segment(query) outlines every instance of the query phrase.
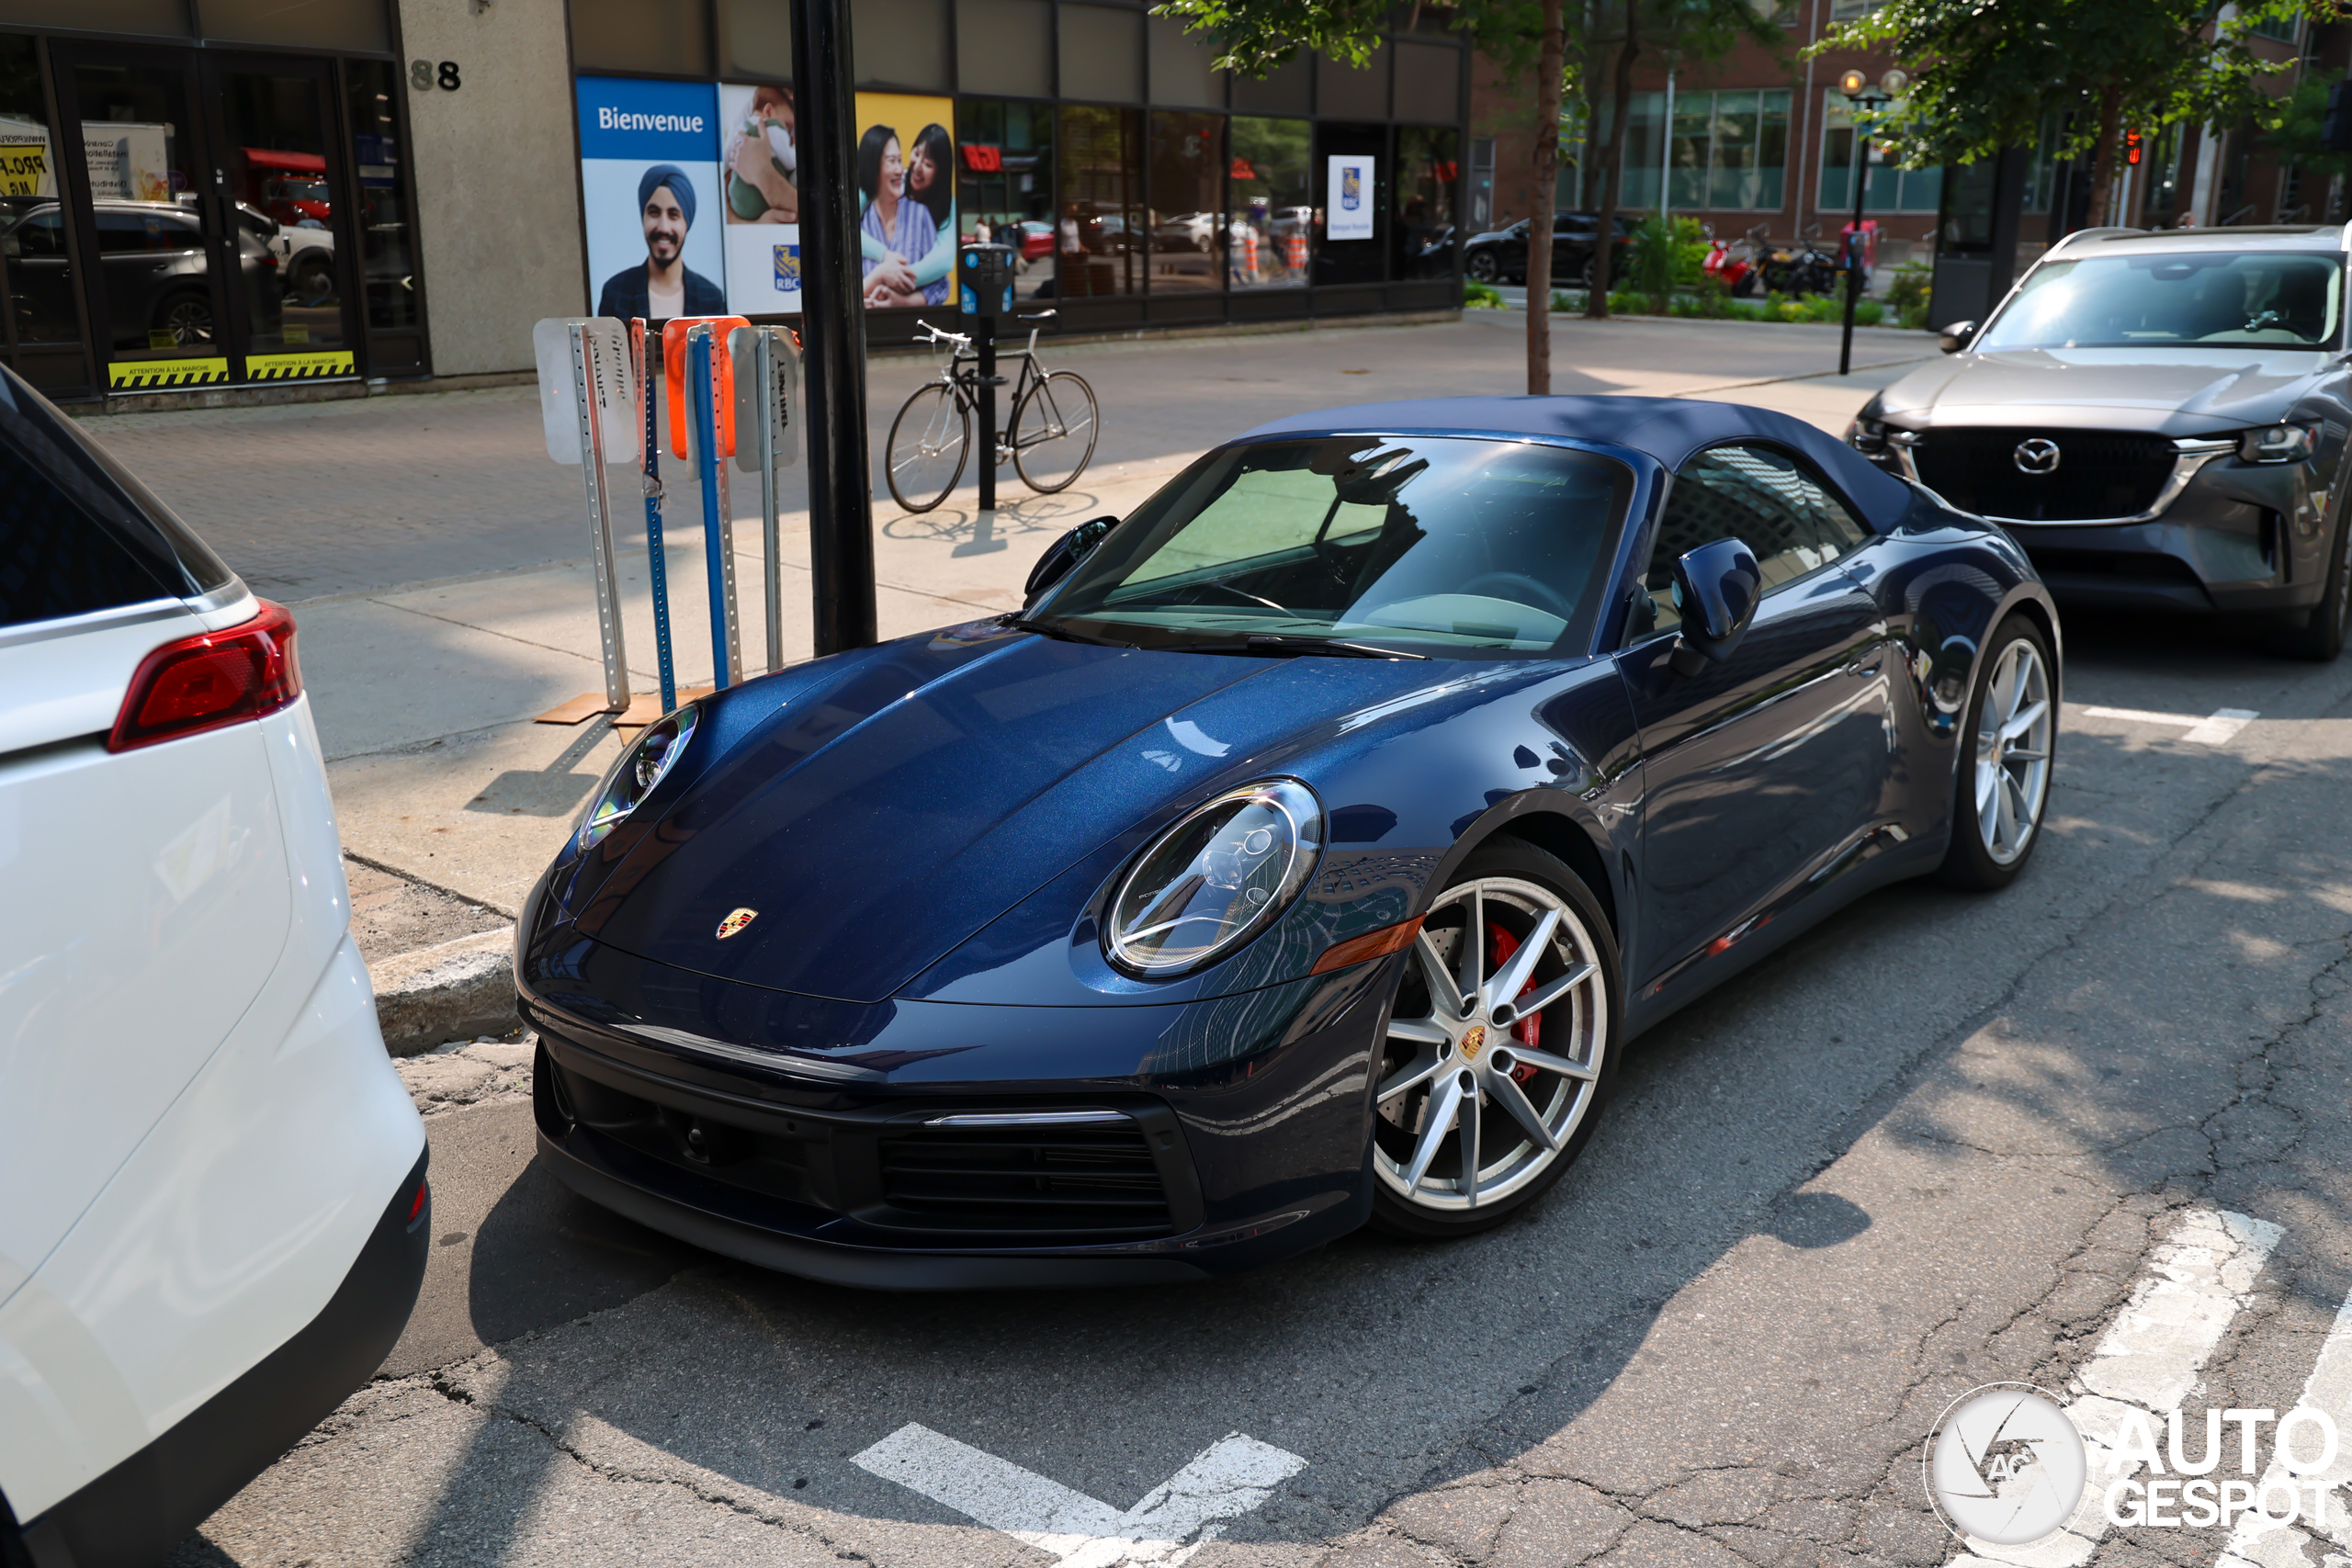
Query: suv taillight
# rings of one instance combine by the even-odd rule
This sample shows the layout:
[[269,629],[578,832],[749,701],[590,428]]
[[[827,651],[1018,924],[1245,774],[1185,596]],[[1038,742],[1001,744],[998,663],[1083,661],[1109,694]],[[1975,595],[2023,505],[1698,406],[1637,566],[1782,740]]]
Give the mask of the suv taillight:
[[281,605],[264,599],[254,618],[221,631],[201,634],[164,645],[148,654],[134,675],[107,742],[108,751],[120,751],[264,716],[291,704],[302,692],[294,645],[296,627],[290,614]]

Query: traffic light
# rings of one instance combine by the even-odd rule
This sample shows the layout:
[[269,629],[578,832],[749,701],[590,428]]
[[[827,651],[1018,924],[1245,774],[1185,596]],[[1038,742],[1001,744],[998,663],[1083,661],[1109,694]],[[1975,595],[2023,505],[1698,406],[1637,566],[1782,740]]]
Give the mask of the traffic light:
[[2127,129],[2124,133],[2125,163],[2131,166],[2137,166],[2143,160],[2143,136],[2137,130]]

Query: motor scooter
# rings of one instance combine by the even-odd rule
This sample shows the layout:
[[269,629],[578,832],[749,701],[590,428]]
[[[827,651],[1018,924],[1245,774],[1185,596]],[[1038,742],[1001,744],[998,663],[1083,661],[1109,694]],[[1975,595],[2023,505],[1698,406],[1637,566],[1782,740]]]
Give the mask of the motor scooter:
[[1711,227],[1708,231],[1711,242],[1710,252],[1702,265],[1702,272],[1721,283],[1733,297],[1745,298],[1754,295],[1758,278],[1758,260],[1762,249],[1763,225],[1752,229],[1735,245],[1713,236]]

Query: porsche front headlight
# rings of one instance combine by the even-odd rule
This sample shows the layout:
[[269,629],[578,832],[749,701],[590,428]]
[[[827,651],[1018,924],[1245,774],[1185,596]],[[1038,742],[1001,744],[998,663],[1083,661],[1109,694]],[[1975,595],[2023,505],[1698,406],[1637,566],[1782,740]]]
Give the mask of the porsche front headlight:
[[1306,784],[1275,778],[1232,790],[1198,807],[1161,834],[1137,859],[1117,889],[1105,934],[1106,953],[1116,966],[1137,976],[1166,977],[1197,969],[1226,954],[1264,929],[1304,889],[1321,850],[1324,827],[1320,802]]
[[696,723],[699,707],[690,704],[648,726],[624,752],[600,785],[582,816],[575,839],[577,850],[582,853],[611,833],[653,791],[682,754]]

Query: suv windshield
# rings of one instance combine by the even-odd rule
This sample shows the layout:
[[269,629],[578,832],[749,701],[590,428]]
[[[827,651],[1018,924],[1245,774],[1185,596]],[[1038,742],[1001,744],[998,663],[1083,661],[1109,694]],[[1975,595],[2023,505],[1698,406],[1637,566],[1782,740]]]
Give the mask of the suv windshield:
[[[1154,648],[1211,647],[1240,652],[1247,638],[1330,638],[1434,657],[1521,656],[1552,650],[1584,635],[1603,563],[1633,483],[1630,469],[1611,459],[1532,443],[1476,437],[1347,435],[1256,444],[1210,454],[1150,499],[1080,564],[1035,619],[1083,637]],[[1266,645],[1266,651],[1315,651],[1311,647]]]
[[2342,324],[2343,254],[2275,252],[2177,252],[2099,256],[2053,262],[2032,273],[2018,296],[1973,346],[1982,350],[2174,346],[2325,349],[2334,346]]

